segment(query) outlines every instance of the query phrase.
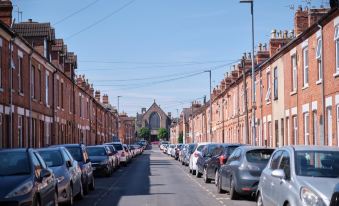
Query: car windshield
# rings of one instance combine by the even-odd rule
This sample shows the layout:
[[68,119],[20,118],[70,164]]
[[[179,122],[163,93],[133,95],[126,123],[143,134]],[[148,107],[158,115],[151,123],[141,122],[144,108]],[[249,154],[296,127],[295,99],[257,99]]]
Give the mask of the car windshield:
[[121,144],[113,144],[114,148],[119,151],[123,150],[123,148]]
[[89,156],[106,156],[106,152],[104,148],[100,147],[88,147],[87,149]]
[[200,145],[199,147],[198,145],[197,151],[201,152],[201,150],[206,146],[204,145]]
[[195,144],[191,144],[190,146],[189,144],[189,150],[188,148],[189,152],[191,152],[195,149],[196,145]]
[[66,147],[73,157],[73,158],[79,162],[83,161],[82,156],[81,149],[78,147]]
[[296,174],[299,176],[322,177],[333,178],[338,178],[339,176],[339,152],[337,151],[297,151],[296,154],[295,158],[295,162]]
[[208,148],[208,153],[210,153],[216,149],[219,145],[215,144],[211,144],[213,145],[209,145]]
[[47,151],[39,151],[39,153],[49,168],[50,167],[55,167],[63,165],[63,160],[60,151],[56,150],[51,150]]
[[13,152],[4,151],[0,152],[0,176],[5,176],[22,175],[26,175],[30,173],[30,170],[28,157],[27,153],[22,151],[14,152]]
[[[227,152],[227,154],[228,156],[232,154],[233,152],[238,146],[228,146],[227,149],[228,147]],[[226,148],[225,147],[225,149],[226,149]]]
[[270,157],[274,150],[272,149],[254,149],[256,150],[251,150],[246,152],[246,158],[248,162],[255,163],[267,163],[269,161]]

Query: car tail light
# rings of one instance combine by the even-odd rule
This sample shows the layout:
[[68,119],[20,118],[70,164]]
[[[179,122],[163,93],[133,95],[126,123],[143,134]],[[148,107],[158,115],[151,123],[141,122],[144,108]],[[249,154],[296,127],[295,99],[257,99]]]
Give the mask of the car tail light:
[[219,156],[219,161],[220,165],[221,165],[225,164],[226,157],[224,155],[220,155],[222,156]]

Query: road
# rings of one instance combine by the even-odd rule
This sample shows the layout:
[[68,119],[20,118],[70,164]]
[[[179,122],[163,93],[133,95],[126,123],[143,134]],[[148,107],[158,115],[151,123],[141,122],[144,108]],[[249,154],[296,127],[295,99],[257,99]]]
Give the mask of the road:
[[203,183],[202,178],[198,179],[187,172],[187,169],[179,163],[166,155],[161,153],[159,149],[154,147],[154,149],[145,151],[144,154],[134,159],[132,163],[126,167],[123,167],[116,171],[113,176],[109,178],[101,177],[96,178],[96,190],[87,195],[83,200],[77,201],[75,205],[84,206],[90,205],[97,206],[109,205],[130,206],[134,205],[143,206],[155,206],[159,205],[164,206],[205,206],[209,205],[222,206],[251,206],[256,205],[254,201],[244,200],[231,201],[227,194],[216,194],[215,188],[214,184],[207,184]]

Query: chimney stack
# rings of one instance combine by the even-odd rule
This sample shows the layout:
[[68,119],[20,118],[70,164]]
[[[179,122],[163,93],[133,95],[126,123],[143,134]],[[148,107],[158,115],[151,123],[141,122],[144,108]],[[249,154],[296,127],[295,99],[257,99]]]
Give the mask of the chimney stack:
[[92,97],[94,96],[94,90],[93,85],[92,83],[89,89],[89,92]]
[[98,102],[100,102],[100,92],[101,91],[97,90],[95,92],[95,100]]
[[302,8],[302,6],[299,6],[298,9],[295,14],[294,21],[294,25],[295,35],[297,36],[303,32],[308,28],[308,11],[307,7],[304,11]]
[[109,99],[107,94],[104,94],[102,99],[102,103],[105,104],[109,104]]
[[11,27],[12,23],[12,12],[13,8],[12,3],[10,0],[0,0],[0,21],[1,21],[7,25],[9,27]]

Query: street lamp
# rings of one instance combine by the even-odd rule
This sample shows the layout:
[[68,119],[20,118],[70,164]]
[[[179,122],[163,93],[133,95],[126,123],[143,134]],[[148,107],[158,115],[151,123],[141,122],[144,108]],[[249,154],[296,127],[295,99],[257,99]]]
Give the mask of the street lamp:
[[255,117],[256,103],[255,96],[255,80],[254,61],[254,16],[253,7],[254,1],[252,0],[240,0],[240,3],[250,3],[251,7],[252,29],[252,53],[251,57],[252,63],[252,67],[251,71],[252,75],[252,126],[252,144],[255,145],[256,145],[256,136]]
[[211,70],[206,70],[203,72],[207,72],[209,73],[209,77],[210,93],[210,110],[209,117],[210,133],[209,140],[207,141],[211,142],[212,140],[212,91],[211,76]]
[[120,140],[119,133],[119,103],[120,97],[123,97],[121,96],[117,96],[117,104],[118,102],[117,107],[117,136]]

